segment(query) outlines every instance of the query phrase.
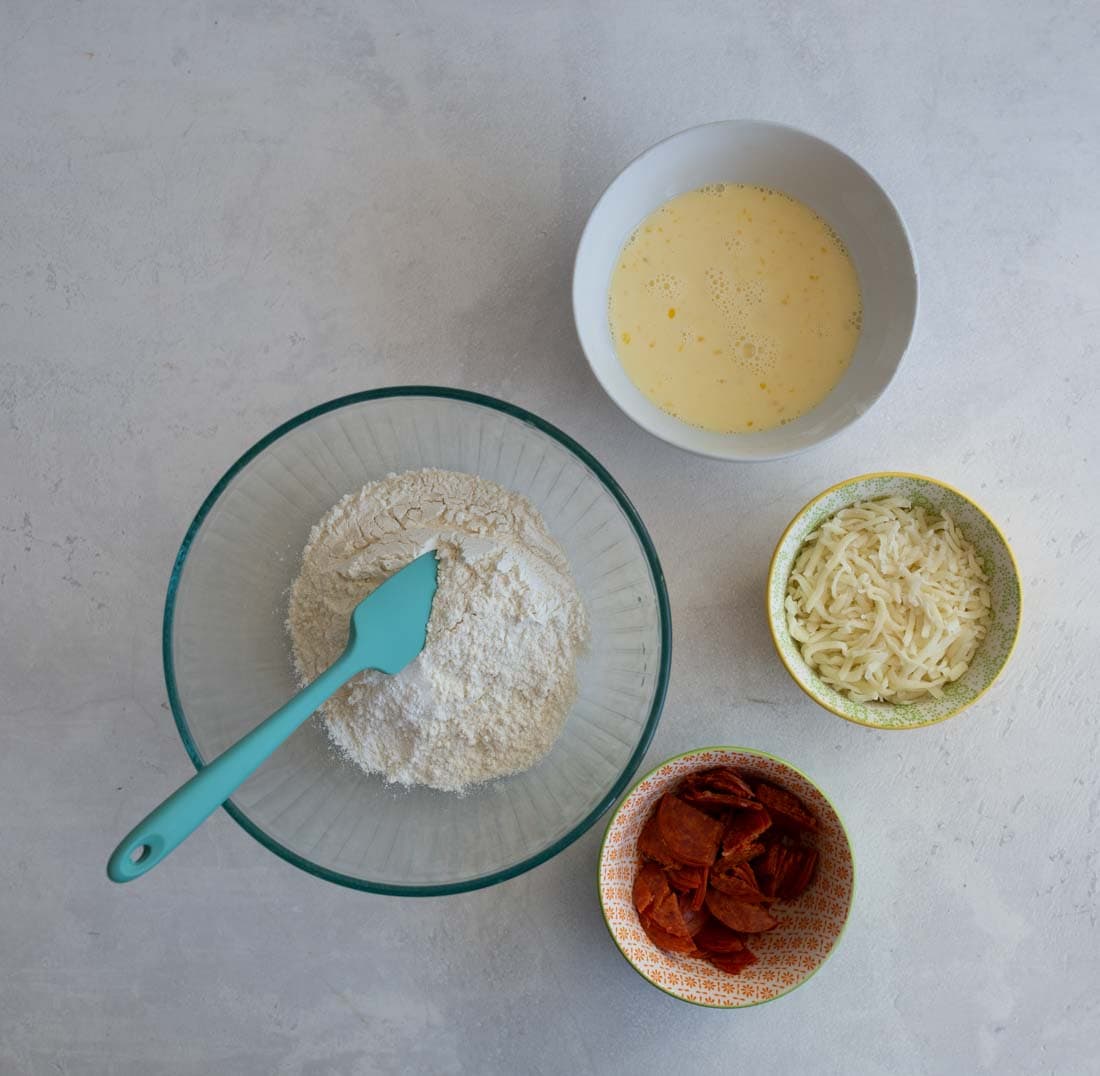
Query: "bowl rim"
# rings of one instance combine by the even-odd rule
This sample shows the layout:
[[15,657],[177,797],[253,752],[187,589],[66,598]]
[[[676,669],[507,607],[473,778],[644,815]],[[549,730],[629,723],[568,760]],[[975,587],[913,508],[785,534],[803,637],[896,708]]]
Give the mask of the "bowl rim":
[[[614,810],[605,829],[597,862],[597,894],[604,923],[617,949],[630,966],[645,982],[676,1000],[702,1008],[729,1011],[758,1007],[786,996],[807,983],[820,971],[836,951],[846,933],[855,899],[857,874],[855,851],[843,817],[830,798],[815,780],[784,758],[759,749],[732,745],[717,745],[691,749],[666,759],[637,780]],[[610,832],[618,816],[641,784],[673,762],[709,752],[735,752],[771,760],[781,764],[799,775],[821,795],[835,815],[846,843],[851,861],[852,883],[843,925],[832,945],[813,971],[802,980],[782,992],[769,997],[739,1005],[718,1005],[694,1000],[675,993],[650,979],[631,959],[623,949],[608,918],[603,898],[602,876],[606,847]]]
[[[878,471],[854,476],[836,483],[816,495],[795,513],[778,540],[769,565],[764,591],[765,613],[774,648],[791,679],[807,696],[824,709],[853,724],[882,731],[901,732],[933,726],[956,716],[980,700],[997,682],[1014,654],[1019,638],[1024,599],[1022,581],[1017,560],[1008,539],[990,514],[970,496],[947,482],[924,475],[902,471]],[[1015,580],[1018,597],[1015,621],[1012,627],[1012,638],[1004,659],[986,685],[976,694],[945,714],[931,720],[902,725],[888,725],[862,720],[844,712],[814,692],[799,679],[782,650],[769,598],[775,578],[781,549],[794,528],[818,503],[837,490],[854,483],[883,478],[903,478],[930,484],[954,494],[971,505],[987,522],[1006,550]]]
[[231,818],[261,845],[294,866],[321,879],[359,891],[398,896],[440,896],[471,891],[499,883],[547,862],[584,834],[621,795],[643,759],[657,727],[668,690],[672,644],[671,616],[666,583],[656,548],[634,505],[603,465],[580,444],[557,427],[522,407],[474,391],[430,385],[406,385],[367,390],[341,396],[308,409],[284,422],[253,444],[228,468],[204,500],[186,532],[173,563],[164,610],[162,628],[162,655],[169,705],[180,738],[197,772],[207,764],[193,740],[178,692],[172,648],[174,615],[179,586],[190,549],[208,514],[237,474],[250,462],[286,434],[317,417],[354,404],[383,399],[424,397],[460,401],[497,411],[535,427],[567,449],[595,474],[623,511],[642,547],[655,591],[661,636],[661,651],[653,700],[639,742],[620,776],[587,815],[562,836],[543,849],[513,865],[458,882],[418,885],[375,882],[334,871],[308,860],[268,835],[230,799],[222,805]]
[[[666,136],[637,154],[612,177],[589,212],[574,255],[571,289],[571,302],[574,327],[581,350],[592,373],[606,394],[624,415],[649,434],[679,449],[704,458],[736,463],[764,463],[793,457],[812,450],[845,432],[872,410],[896,379],[909,352],[920,311],[920,272],[912,235],[898,207],[874,174],[848,153],[826,139],[793,125],[770,120],[740,117],[711,121],[682,129]],[[620,179],[644,159],[680,137],[705,128],[727,128],[742,126],[755,126],[805,138],[835,152],[868,180],[882,195],[901,231],[909,258],[913,289],[913,310],[901,352],[886,381],[864,408],[830,433],[801,447],[762,455],[744,455],[729,451],[710,451],[657,432],[628,410],[612,391],[588,354],[577,314],[578,269],[594,217]]]

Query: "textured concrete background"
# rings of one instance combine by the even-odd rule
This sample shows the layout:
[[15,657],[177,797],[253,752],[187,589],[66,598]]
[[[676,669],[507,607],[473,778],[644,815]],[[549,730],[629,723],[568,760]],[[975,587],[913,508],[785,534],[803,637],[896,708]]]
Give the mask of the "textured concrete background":
[[[769,1073],[1096,1073],[1100,980],[1100,730],[1096,709],[1100,219],[1100,10],[1095,3],[515,4],[3,2],[0,27],[0,1073],[726,1072],[743,1063]],[[169,566],[193,511],[227,465],[265,431],[311,404],[351,390],[417,380],[486,390],[534,409],[586,444],[626,487],[652,531],[668,576],[677,638],[671,693],[649,760],[713,741],[753,745],[792,759],[832,794],[853,832],[860,872],[856,906],[842,947],[812,984],[774,1005],[734,1014],[697,1010],[664,997],[632,973],[608,939],[593,894],[600,825],[545,867],[486,892],[418,902],[360,895],[321,883],[267,854],[222,813],[141,884],[111,887],[103,866],[115,839],[191,770],[166,710],[158,632]],[[572,333],[568,288],[572,254],[588,209],[621,165],[652,142],[687,125],[736,115],[784,120],[829,138],[873,170],[908,219],[921,264],[923,307],[908,362],[886,397],[857,427],[803,458],[748,468],[703,461],[656,442],[619,415],[589,374]],[[962,718],[921,732],[879,734],[833,719],[799,694],[774,657],[761,616],[761,585],[776,535],[805,499],[838,479],[883,467],[927,471],[971,491],[1007,529],[1026,579],[1026,625],[1012,666],[993,692]]]

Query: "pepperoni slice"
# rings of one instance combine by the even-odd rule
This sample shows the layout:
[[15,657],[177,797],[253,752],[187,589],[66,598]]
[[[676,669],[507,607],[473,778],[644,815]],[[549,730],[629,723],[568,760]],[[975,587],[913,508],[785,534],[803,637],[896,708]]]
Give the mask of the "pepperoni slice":
[[681,906],[680,901],[675,893],[669,891],[663,897],[648,908],[646,914],[660,929],[674,936],[690,937],[690,929],[685,921]]
[[744,942],[742,936],[712,917],[707,923],[694,937],[695,946],[708,953],[716,953],[720,954],[736,952],[744,948]]
[[735,811],[731,816],[727,824],[722,843],[723,855],[736,853],[740,849],[756,841],[758,837],[768,830],[772,823],[769,813],[764,809]]
[[[680,896],[680,907],[682,918],[690,936],[694,937],[705,927],[710,918],[709,914],[703,908],[703,902],[700,897],[697,906],[693,897],[689,900],[684,896]],[[705,890],[698,890],[701,892],[705,894]]]
[[755,842],[743,845],[733,851],[723,854],[716,864],[716,868],[726,868],[755,859],[766,851],[766,847],[764,843]]
[[[645,862],[639,870],[634,883],[633,894],[635,906],[640,918],[645,918],[665,933],[679,937],[689,937],[693,929],[700,929],[704,922],[696,920],[695,915],[685,916],[685,909],[692,911],[692,906],[695,902],[694,893],[677,895],[670,887],[667,874],[654,864]],[[705,884],[705,874],[698,880]]]
[[681,789],[679,795],[687,802],[709,813],[716,813],[727,807],[755,809],[761,810],[763,806],[753,799],[731,793],[717,792],[705,789]]
[[717,793],[730,793],[739,795],[750,800],[754,798],[753,790],[732,767],[714,767],[689,774],[684,780],[683,785],[695,789],[703,789]]
[[754,786],[754,793],[767,809],[775,825],[782,828],[812,832],[817,830],[818,826],[816,819],[797,796],[785,790],[769,784],[761,782]]
[[784,900],[793,900],[800,896],[808,887],[813,877],[818,857],[817,851],[810,847],[789,847],[780,849],[773,855],[773,863],[769,865],[769,887],[777,898]]
[[722,837],[723,829],[721,823],[686,803],[673,794],[666,794],[660,802],[657,812],[659,832],[664,842],[679,861],[690,866],[708,866],[713,863]]
[[690,937],[680,937],[670,934],[651,921],[648,916],[643,916],[638,917],[642,928],[654,945],[661,949],[693,956],[698,956],[702,955]]
[[706,899],[707,907],[716,918],[733,930],[743,933],[759,933],[773,929],[779,922],[764,906],[740,901],[711,887],[708,891]]
[[778,840],[768,844],[763,856],[755,866],[754,872],[761,890],[768,899],[778,899],[778,882],[786,873],[789,849]]
[[713,965],[721,970],[730,974],[738,974],[747,967],[757,963],[757,957],[747,948],[740,951],[722,955],[716,954],[708,954],[707,958]]
[[818,852],[812,848],[801,848],[802,860],[800,868],[796,873],[789,874],[784,883],[782,895],[784,900],[794,900],[801,896],[809,886],[813,879],[818,859]]
[[668,880],[672,887],[682,892],[693,891],[701,886],[705,887],[707,874],[705,867],[681,867],[671,869],[666,872]]
[[684,800],[710,813],[716,813],[725,807],[744,808],[752,809],[758,807],[750,787],[735,771],[727,767],[717,767],[690,774],[681,782],[678,793]]
[[698,911],[704,907],[706,893],[709,880],[710,868],[702,868],[702,873],[700,883],[695,889],[693,898],[691,904],[693,910]]
[[640,915],[646,913],[670,892],[667,876],[657,865],[650,863],[645,863],[640,868],[635,878],[632,895],[636,910]]
[[666,867],[674,867],[679,865],[676,858],[660,836],[656,811],[653,811],[642,830],[638,840],[638,850],[646,858]]
[[752,868],[748,863],[743,862],[734,866],[728,866],[721,869],[717,867],[710,873],[709,881],[713,888],[740,901],[753,904],[759,904],[765,902],[767,898],[760,890]]
[[792,846],[775,842],[769,845],[763,857],[757,865],[755,872],[762,892],[770,899],[794,900],[802,894],[812,881],[819,856],[815,848],[804,846]]

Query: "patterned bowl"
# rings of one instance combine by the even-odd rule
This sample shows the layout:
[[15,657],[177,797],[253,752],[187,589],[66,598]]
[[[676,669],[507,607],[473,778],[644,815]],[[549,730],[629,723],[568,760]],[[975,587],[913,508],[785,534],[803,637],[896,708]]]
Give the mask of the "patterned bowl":
[[[665,761],[636,784],[611,817],[601,849],[598,878],[600,902],[607,928],[623,956],[642,977],[669,995],[700,1006],[725,1009],[749,1007],[781,997],[804,983],[821,967],[839,942],[849,914],[854,893],[854,861],[849,839],[836,809],[810,779],[782,759],[753,749],[737,747],[711,747],[692,751]],[[750,946],[759,961],[735,976],[721,971],[705,961],[658,949],[641,929],[631,894],[640,861],[635,847],[642,827],[659,798],[690,772],[718,765],[730,765],[755,778],[765,780],[798,795],[817,818],[821,828],[813,842],[820,855],[812,886],[795,902],[774,905],[781,924],[773,931],[755,936]]]
[[[963,493],[935,479],[899,472],[881,472],[849,479],[821,493],[800,510],[780,538],[769,569],[766,598],[769,625],[777,652],[796,684],[822,707],[854,723],[882,729],[908,729],[930,725],[953,717],[982,696],[992,685],[1010,658],[1019,630],[1022,602],[1019,572],[1008,541],[988,515]],[[791,567],[807,536],[838,511],[857,502],[887,496],[902,496],[937,512],[947,511],[974,547],[989,579],[993,606],[993,621],[968,670],[959,680],[944,689],[944,696],[906,704],[856,703],[822,681],[802,658],[801,651],[788,632],[784,603]]]

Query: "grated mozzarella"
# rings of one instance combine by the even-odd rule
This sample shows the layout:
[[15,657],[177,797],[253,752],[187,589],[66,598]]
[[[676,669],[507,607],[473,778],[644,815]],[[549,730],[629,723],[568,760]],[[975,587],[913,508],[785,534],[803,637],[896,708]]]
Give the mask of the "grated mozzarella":
[[789,633],[800,645],[802,656],[824,682],[858,702],[881,701],[907,704],[929,695],[941,698],[944,686],[964,675],[992,619],[988,579],[969,543],[946,512],[941,517],[899,496],[858,503],[838,512],[807,537],[790,575],[785,603]]

